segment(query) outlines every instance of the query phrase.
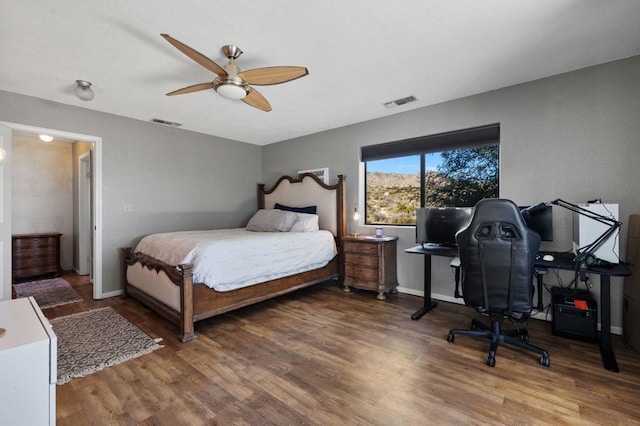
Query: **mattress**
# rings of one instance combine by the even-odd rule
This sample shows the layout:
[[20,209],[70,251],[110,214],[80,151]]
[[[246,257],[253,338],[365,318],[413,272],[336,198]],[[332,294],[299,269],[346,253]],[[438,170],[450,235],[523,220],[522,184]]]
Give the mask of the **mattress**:
[[252,232],[242,228],[177,232],[153,234],[143,237],[136,247],[134,252],[145,254],[172,266],[187,263],[193,264],[193,283],[202,283],[218,291],[228,291],[279,278],[323,267],[329,263],[337,254],[334,236],[330,231],[298,232]]

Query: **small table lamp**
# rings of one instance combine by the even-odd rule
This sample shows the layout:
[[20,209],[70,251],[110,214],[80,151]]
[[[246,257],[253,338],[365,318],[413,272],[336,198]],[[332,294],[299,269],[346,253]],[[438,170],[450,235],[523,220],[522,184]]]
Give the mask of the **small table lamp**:
[[359,225],[360,215],[360,214],[357,209],[357,203],[354,203],[354,209],[352,217],[353,221],[352,227],[352,231],[351,235],[356,236],[360,235],[357,231],[357,226]]

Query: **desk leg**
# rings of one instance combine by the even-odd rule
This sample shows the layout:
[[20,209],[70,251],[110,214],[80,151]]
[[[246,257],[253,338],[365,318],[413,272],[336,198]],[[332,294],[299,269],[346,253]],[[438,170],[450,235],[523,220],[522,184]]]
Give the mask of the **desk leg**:
[[601,288],[600,292],[601,306],[601,328],[599,344],[604,368],[609,371],[615,372],[619,372],[619,370],[615,356],[612,347],[610,331],[610,278],[608,275],[602,274],[600,284]]
[[537,290],[537,310],[541,312],[544,310],[543,302],[543,298],[542,291],[544,286],[543,283],[543,278],[542,274],[535,274],[536,278],[537,286],[536,292]]
[[431,309],[435,307],[438,303],[431,300],[431,255],[424,255],[424,304],[421,308],[411,315],[411,320],[416,320],[420,318]]

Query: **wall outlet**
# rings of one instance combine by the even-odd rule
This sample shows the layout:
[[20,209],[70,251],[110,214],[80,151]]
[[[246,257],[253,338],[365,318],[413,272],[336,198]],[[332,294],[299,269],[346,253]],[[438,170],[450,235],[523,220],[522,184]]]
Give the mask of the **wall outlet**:
[[124,207],[124,212],[132,212],[134,211],[134,207],[133,204],[125,204]]

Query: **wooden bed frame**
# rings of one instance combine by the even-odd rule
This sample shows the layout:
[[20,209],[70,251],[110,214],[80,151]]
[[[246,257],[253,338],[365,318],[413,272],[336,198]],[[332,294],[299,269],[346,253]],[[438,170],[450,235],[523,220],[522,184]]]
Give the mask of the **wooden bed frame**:
[[339,175],[337,185],[326,185],[313,174],[306,173],[297,179],[287,176],[281,177],[271,190],[265,190],[265,184],[258,184],[258,208],[273,208],[276,202],[286,205],[297,206],[318,205],[319,224],[321,229],[327,229],[334,233],[339,253],[325,267],[261,283],[231,291],[219,292],[201,283],[192,283],[192,264],[182,264],[175,267],[143,254],[133,252],[133,248],[122,248],[123,272],[122,276],[125,296],[131,296],[161,315],[179,326],[179,338],[183,343],[197,338],[194,328],[194,323],[201,320],[291,292],[314,284],[335,278],[342,280],[341,263],[341,240],[347,233],[347,220],[344,185],[346,177]]

